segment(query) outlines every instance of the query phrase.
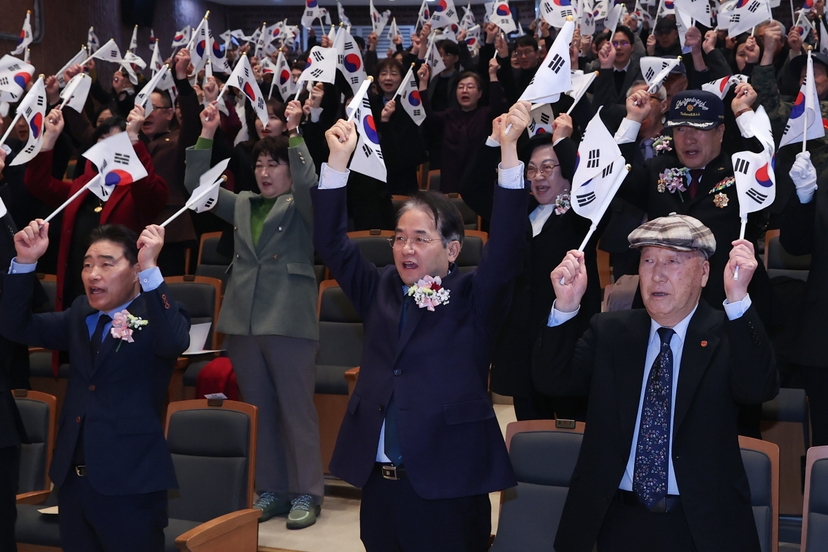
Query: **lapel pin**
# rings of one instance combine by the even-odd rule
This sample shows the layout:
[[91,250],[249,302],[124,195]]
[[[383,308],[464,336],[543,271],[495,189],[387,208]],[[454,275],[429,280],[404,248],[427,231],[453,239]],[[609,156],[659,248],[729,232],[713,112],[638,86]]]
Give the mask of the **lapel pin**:
[[701,347],[706,347],[708,345],[708,341],[704,340],[700,342]]

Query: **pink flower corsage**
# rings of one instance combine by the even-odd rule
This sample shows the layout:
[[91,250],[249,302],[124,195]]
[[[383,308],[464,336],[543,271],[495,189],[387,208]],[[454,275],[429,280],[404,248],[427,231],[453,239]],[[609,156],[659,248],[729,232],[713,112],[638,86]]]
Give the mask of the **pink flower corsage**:
[[666,152],[672,151],[672,137],[664,135],[660,135],[654,139],[652,144],[654,152],[657,155]]
[[567,191],[567,193],[563,193],[557,196],[554,204],[555,208],[554,213],[557,215],[562,215],[566,213],[571,207],[570,199],[570,195]]
[[135,342],[132,336],[134,330],[140,330],[149,323],[139,317],[134,316],[125,309],[115,314],[112,323],[110,331],[112,337],[121,340],[116,348],[117,353],[123,341],[130,343]]
[[659,175],[657,190],[660,194],[668,191],[675,194],[676,190],[682,192],[686,191],[686,174],[688,169],[685,166],[680,168],[675,168],[667,169]]
[[426,308],[430,311],[434,311],[436,306],[449,303],[450,291],[442,287],[441,277],[436,277],[426,276],[408,289],[408,295],[414,297],[415,302],[419,308]]

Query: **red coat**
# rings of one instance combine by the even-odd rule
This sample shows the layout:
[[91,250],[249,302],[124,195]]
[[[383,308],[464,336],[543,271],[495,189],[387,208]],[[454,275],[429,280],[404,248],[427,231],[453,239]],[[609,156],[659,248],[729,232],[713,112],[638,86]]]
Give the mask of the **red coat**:
[[[127,186],[116,186],[109,200],[104,204],[100,217],[101,224],[120,224],[140,233],[153,219],[166,203],[169,192],[167,182],[155,173],[151,158],[144,144],[139,141],[132,145],[149,175]],[[87,160],[83,175],[70,182],[54,178],[50,175],[53,159],[53,150],[39,153],[36,158],[28,163],[25,176],[26,189],[34,196],[44,203],[55,208],[59,206],[98,174],[93,164]],[[64,283],[77,213],[80,206],[90,192],[86,190],[63,210],[62,227],[58,253],[56,298],[55,307],[57,311],[62,310]]]

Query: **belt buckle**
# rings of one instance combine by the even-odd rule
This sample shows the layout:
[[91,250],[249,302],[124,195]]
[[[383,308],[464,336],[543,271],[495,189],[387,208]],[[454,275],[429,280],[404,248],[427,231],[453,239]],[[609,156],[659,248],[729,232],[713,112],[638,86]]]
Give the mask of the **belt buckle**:
[[81,477],[85,477],[86,466],[84,465],[77,465],[73,467],[77,476]]
[[392,480],[396,481],[401,479],[397,474],[397,466],[392,464],[390,465],[382,465],[381,469],[381,473],[383,478],[388,480]]

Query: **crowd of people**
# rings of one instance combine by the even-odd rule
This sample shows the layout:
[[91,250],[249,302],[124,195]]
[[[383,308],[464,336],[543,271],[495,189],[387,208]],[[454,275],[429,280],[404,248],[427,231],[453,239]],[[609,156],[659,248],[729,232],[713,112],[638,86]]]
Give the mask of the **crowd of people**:
[[[817,335],[824,313],[825,201],[828,155],[826,137],[782,147],[775,153],[776,201],[750,216],[742,236],[731,153],[767,150],[752,122],[763,105],[778,145],[811,60],[820,111],[828,118],[828,55],[805,52],[811,38],[772,20],[733,40],[722,31],[691,26],[680,40],[676,18],[668,14],[652,26],[629,15],[614,30],[583,37],[577,29],[569,48],[571,68],[598,74],[587,94],[576,99],[564,94],[552,106],[551,132],[531,134],[532,105],[520,100],[556,39],[556,30],[539,19],[512,41],[493,23],[485,23],[480,48],[466,44],[466,30],[446,39],[427,22],[406,45],[398,34],[380,59],[376,32],[356,40],[372,84],[367,94],[387,174],[385,181],[348,169],[360,133],[344,110],[354,91],[342,74],[283,99],[250,44],[236,44],[225,53],[231,64],[245,54],[266,101],[267,123],[223,72],[193,74],[189,49],[181,48],[168,60],[176,91],[152,90],[150,114],[134,100],[146,77],[133,84],[126,68],[117,70],[107,91],[93,60],[44,79],[48,106],[39,155],[13,167],[32,129],[19,121],[0,153],[0,195],[7,208],[0,239],[4,274],[0,316],[0,388],[28,387],[27,346],[37,345],[61,352],[71,369],[51,474],[59,493],[64,550],[159,550],[166,521],[166,490],[177,485],[158,416],[175,359],[185,348],[189,317],[162,280],[189,270],[201,233],[222,230],[220,251],[232,260],[218,326],[244,400],[259,407],[256,489],[263,520],[286,514],[288,529],[314,525],[325,499],[317,416],[313,400],[319,334],[314,259],[319,256],[360,313],[366,334],[361,368],[330,466],[332,473],[363,489],[360,534],[367,550],[486,550],[491,527],[488,493],[516,484],[488,392],[513,397],[517,419],[568,418],[587,421],[587,431],[556,543],[557,550],[617,550],[634,541],[636,550],[759,550],[736,440],[739,433],[758,437],[758,408],[783,385],[804,387],[809,397],[814,445],[828,445],[828,356]],[[582,137],[598,109],[631,169],[589,242],[579,248],[592,224],[571,208]],[[98,169],[81,155],[96,143],[124,131],[148,176],[115,188],[108,202],[86,189],[49,225],[46,216],[96,177]],[[0,548],[14,550],[14,481],[24,434],[12,404],[0,400],[0,421],[17,431],[0,439],[4,494],[0,513]],[[813,255],[810,276],[804,286],[776,286],[765,270],[756,246],[768,229],[777,229],[788,252]],[[477,270],[461,272],[454,265],[463,243],[463,219],[445,195],[456,193],[479,215],[490,238]],[[614,277],[635,276],[639,285],[622,312],[602,313],[598,250],[609,252]],[[211,212],[188,211],[164,228],[157,225],[184,207],[203,173],[229,157],[226,178]],[[378,272],[345,234],[364,229],[392,230],[393,265]],[[61,83],[84,71],[94,79],[84,109],[59,108]],[[421,126],[400,106],[399,90],[411,66],[426,116]],[[663,81],[652,87],[639,66],[644,55],[682,59]],[[32,315],[43,298],[33,271],[57,274],[56,313]],[[736,74],[744,76],[723,97],[701,86]],[[281,52],[298,78],[308,54],[286,46]],[[421,191],[422,167],[440,171],[439,190]],[[425,59],[433,42],[443,63],[437,75]],[[114,343],[122,326],[135,344]],[[777,337],[796,323],[794,343]],[[395,211],[392,195],[411,196]],[[122,345],[141,353],[116,355]],[[795,305],[796,321],[782,317]]]

